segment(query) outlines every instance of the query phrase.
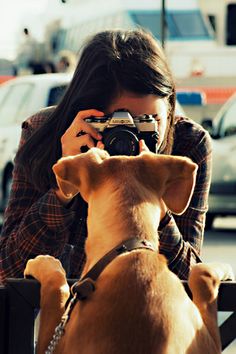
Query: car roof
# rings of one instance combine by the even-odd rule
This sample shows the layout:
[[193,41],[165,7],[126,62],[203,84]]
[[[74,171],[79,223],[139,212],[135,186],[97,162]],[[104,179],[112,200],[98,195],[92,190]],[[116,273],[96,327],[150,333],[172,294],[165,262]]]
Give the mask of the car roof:
[[15,77],[11,79],[6,82],[2,83],[1,86],[4,85],[9,85],[17,83],[25,83],[23,82],[31,83],[44,82],[45,84],[55,82],[55,83],[60,82],[70,82],[70,81],[72,78],[72,74],[70,73],[51,73],[47,74],[29,75],[27,75]]

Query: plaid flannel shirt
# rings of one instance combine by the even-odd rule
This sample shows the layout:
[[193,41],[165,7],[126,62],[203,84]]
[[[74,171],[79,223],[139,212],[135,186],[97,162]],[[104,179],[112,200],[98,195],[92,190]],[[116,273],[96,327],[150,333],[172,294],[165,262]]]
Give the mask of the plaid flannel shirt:
[[[0,279],[3,283],[7,277],[22,277],[27,260],[41,254],[49,254],[60,259],[67,272],[67,277],[74,278],[79,278],[85,260],[84,245],[87,234],[86,224],[87,206],[79,195],[71,207],[65,207],[58,199],[53,189],[49,189],[46,193],[37,191],[20,165],[16,161],[13,173],[13,182],[8,205],[4,215],[4,220],[0,242]],[[191,266],[198,262],[203,240],[205,217],[207,211],[211,172],[211,141],[208,133],[199,125],[190,119],[182,117],[176,117],[173,155],[186,156],[192,159],[198,166],[196,185],[190,204],[186,211],[180,216],[172,215],[168,224],[159,232],[160,244],[160,250],[167,258],[170,269],[182,279],[187,279]],[[51,112],[52,108],[42,110],[23,123],[20,145],[24,144],[34,130],[39,128]]]

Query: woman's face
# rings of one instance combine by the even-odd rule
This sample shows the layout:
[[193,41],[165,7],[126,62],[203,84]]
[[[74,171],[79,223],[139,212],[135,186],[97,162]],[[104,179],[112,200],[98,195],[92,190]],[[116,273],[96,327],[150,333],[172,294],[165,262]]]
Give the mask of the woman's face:
[[120,109],[125,109],[129,111],[133,117],[136,116],[145,114],[152,115],[157,114],[156,119],[158,124],[159,136],[159,141],[158,148],[159,148],[164,138],[167,126],[168,108],[168,104],[167,100],[150,94],[141,96],[130,92],[125,92],[120,96],[115,99],[109,106],[105,113],[108,114]]

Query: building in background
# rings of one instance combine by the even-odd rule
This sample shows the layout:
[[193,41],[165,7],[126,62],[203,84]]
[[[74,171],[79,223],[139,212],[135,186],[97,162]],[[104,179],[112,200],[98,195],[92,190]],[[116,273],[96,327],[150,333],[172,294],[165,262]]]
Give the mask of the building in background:
[[[54,53],[66,49],[76,53],[89,35],[105,29],[118,28],[133,28],[139,26],[149,29],[154,34],[156,38],[161,39],[161,32],[162,0],[109,0],[109,7],[106,0],[69,0],[65,7],[65,10],[59,23],[55,21],[54,31],[52,25],[49,26],[45,37],[49,47],[53,48]],[[182,78],[202,74],[206,69],[199,60],[199,47],[206,50],[215,47],[215,41],[214,34],[209,19],[202,14],[199,7],[198,1],[194,0],[166,0],[166,42],[165,49],[176,78]]]
[[[234,23],[236,23],[236,1],[216,0],[165,0],[166,10],[166,35],[165,50],[170,64],[177,80],[182,84],[188,79],[194,77],[231,79],[236,76],[235,58],[236,54],[236,32]],[[115,28],[132,28],[139,26],[149,29],[160,41],[162,30],[162,0],[109,0],[109,7],[106,0],[67,0],[63,5],[63,10],[53,12],[50,7],[50,1],[45,12],[44,27],[43,55],[48,60],[58,60],[60,52],[66,50],[77,55],[85,39],[90,35],[101,30]]]
[[[235,63],[236,53],[235,36],[236,10],[236,1],[215,0],[165,0],[166,10],[166,31],[165,51],[176,79],[177,85],[181,91],[191,91],[202,92],[206,98],[206,105],[200,108],[202,116],[213,116],[221,106],[236,89],[236,67]],[[81,47],[88,36],[102,30],[114,28],[133,28],[139,26],[149,29],[160,41],[162,36],[162,0],[109,0],[109,7],[106,0],[68,0],[64,5],[63,16],[52,21],[48,24],[45,34],[45,44],[51,51],[57,60],[60,52],[66,50],[78,55]]]
[[0,58],[0,84],[10,79],[16,75],[16,68],[12,61],[2,58]]
[[[212,77],[236,77],[236,67],[234,63],[236,52],[236,36],[234,23],[236,23],[236,1],[215,0],[166,0],[166,42],[165,49],[171,66],[176,78],[180,80],[195,76]],[[101,30],[118,27],[125,28],[130,28],[141,26],[150,30],[157,38],[161,39],[162,0],[109,0],[109,7],[106,0],[68,0],[64,7],[63,16],[48,25],[45,37],[48,47],[52,47],[54,54],[65,49],[70,50],[76,54],[86,38],[91,34]]]
[[[236,1],[216,0],[166,0],[166,24],[165,31],[166,35],[165,50],[171,67],[176,79],[177,85],[182,91],[187,90],[203,92],[206,98],[208,112],[204,112],[205,108],[201,109],[204,115],[212,116],[236,89],[236,67],[235,63],[236,53],[235,36],[236,10]],[[68,63],[67,69],[73,72],[82,45],[88,36],[102,30],[114,28],[133,28],[140,26],[149,29],[160,41],[162,36],[162,0],[109,0],[109,6],[106,0],[68,0],[62,4],[59,0],[58,1],[63,7],[53,12],[48,1],[49,7],[45,12],[44,25],[44,39],[39,43],[41,56],[44,61],[54,63],[56,69],[61,70],[61,62]]]
[[216,39],[219,45],[224,46],[232,46],[236,45],[236,1],[228,0],[218,0],[217,2],[214,0],[199,0],[200,7],[203,12],[203,14],[209,18],[210,22],[215,33]]

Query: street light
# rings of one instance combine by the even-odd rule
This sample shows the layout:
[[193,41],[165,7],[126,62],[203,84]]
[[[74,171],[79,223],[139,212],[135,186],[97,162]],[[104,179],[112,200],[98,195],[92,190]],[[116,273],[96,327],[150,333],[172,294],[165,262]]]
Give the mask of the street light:
[[166,32],[166,13],[165,0],[162,0],[162,4],[161,21],[161,41],[163,49],[165,48]]

